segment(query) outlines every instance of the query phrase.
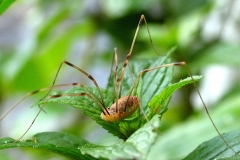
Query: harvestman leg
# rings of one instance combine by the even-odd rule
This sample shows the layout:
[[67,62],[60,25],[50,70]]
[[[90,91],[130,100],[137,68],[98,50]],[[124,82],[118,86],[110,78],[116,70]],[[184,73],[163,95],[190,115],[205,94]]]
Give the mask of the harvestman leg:
[[[125,69],[128,64],[129,59],[132,53],[137,36],[141,25],[143,20],[144,20],[150,40],[152,46],[155,52],[158,54],[158,53],[154,46],[153,47],[152,39],[150,35],[150,32],[147,24],[146,19],[144,15],[141,15],[141,17],[138,24],[130,49],[130,50],[126,58],[122,69],[120,73],[118,79],[115,74],[114,80],[116,78],[117,79],[115,85],[116,84],[118,86],[123,86],[121,85],[124,75]],[[65,64],[69,66],[74,68],[82,73],[86,76],[94,83],[97,88],[102,100],[102,105],[106,108],[105,104],[104,103],[104,98],[96,81],[94,78],[83,70],[69,62],[64,60],[65,61],[62,61],[58,69],[52,85],[54,85],[56,81],[56,79],[58,75],[63,64]],[[115,47],[115,55],[116,65],[115,72],[117,72],[118,67],[117,56],[117,52]],[[50,93],[52,89],[49,90],[49,91],[41,100],[45,98]],[[119,91],[120,94],[121,92],[122,87],[120,87],[120,88],[116,90],[120,90]]]
[[[114,73],[114,86],[117,86],[115,87],[114,88],[115,92],[121,93],[122,87],[119,88],[119,86],[121,86],[123,80],[125,69],[128,64],[129,59],[132,53],[137,36],[142,22],[144,20],[150,39],[150,41],[155,52],[157,53],[157,51],[153,45],[152,40],[151,38],[149,29],[147,24],[146,19],[144,15],[141,15],[141,17],[138,24],[133,40],[131,45],[129,53],[126,58],[124,64],[124,65],[118,78],[116,78],[116,75],[118,68],[117,54],[117,50],[115,47],[114,55],[115,53],[116,67]],[[104,107],[105,109],[106,107],[104,103],[104,98],[96,81],[93,77],[83,70],[69,62],[65,60],[63,61],[62,61],[57,71],[55,78],[54,78],[52,86],[54,86],[57,77],[63,64],[65,64],[69,66],[74,68],[82,73],[90,79],[94,84],[96,86],[101,97],[102,102],[101,103]],[[51,91],[52,89],[51,87],[50,89],[46,95],[41,99],[40,100],[40,101],[47,97]],[[119,94],[115,96],[118,99]],[[116,82],[115,80],[116,79]]]
[[[146,69],[140,72],[131,89],[129,98],[136,85],[143,73],[144,73],[157,69],[165,67],[176,66],[185,66],[191,78],[199,96],[202,103],[205,109],[210,120],[218,134],[222,139],[227,146],[236,154],[238,154],[238,153],[234,151],[234,150],[227,142],[223,137],[217,128],[210,115],[205,103],[204,102],[196,83],[193,78],[189,68],[186,62],[174,62],[176,63],[172,63],[154,67],[152,68]],[[147,24],[146,19],[144,15],[142,15],[139,22],[134,36],[130,50],[125,60],[121,71],[117,79],[115,74],[114,81],[114,85],[118,87],[114,87],[117,88],[121,91],[122,85],[121,85],[123,80],[124,74],[126,67],[128,64],[129,59],[132,53],[136,39],[137,36],[143,19],[146,25],[149,37],[152,47],[157,54],[159,54],[158,53],[154,46],[152,42],[152,38],[151,38],[149,29]],[[144,116],[148,119],[144,112],[143,111]],[[117,65],[115,71],[116,72],[117,70]],[[116,48],[115,51],[116,53]],[[141,106],[140,108],[142,109]],[[117,63],[117,60],[116,61]],[[116,109],[117,111],[117,108]],[[126,108],[125,109],[126,111]]]
[[[144,15],[143,16],[142,14],[140,19],[136,30],[135,33],[130,49],[128,54],[124,62],[123,66],[119,75],[117,79],[116,80],[116,85],[120,86],[119,90],[121,91],[122,85],[121,85],[123,81],[125,70],[127,65],[130,66],[128,65],[129,59],[131,57],[134,46],[137,36],[139,32],[140,27],[142,23],[143,20],[146,26],[149,37],[150,42],[152,47],[157,55],[160,55],[155,48],[152,42],[152,40],[150,32],[147,24],[146,19]],[[115,51],[116,53],[116,48]]]
[[[129,53],[126,58],[122,69],[120,73],[118,79],[116,76],[118,68],[117,50],[115,47],[114,51],[115,59],[116,68],[115,66],[114,77],[114,90],[116,94],[116,101],[117,103],[120,95],[121,97],[122,85],[123,79],[125,70],[127,65],[130,67],[128,63],[132,53],[137,36],[141,25],[143,20],[144,20],[149,36],[151,44],[155,52],[158,54],[158,53],[154,46],[153,45],[149,29],[147,24],[146,19],[144,15],[141,15],[134,37],[131,45]],[[57,77],[63,64],[65,64],[69,66],[74,68],[79,71],[85,75],[94,83],[97,88],[102,100],[101,104],[106,108],[104,101],[104,98],[96,81],[94,78],[83,70],[81,69],[69,62],[64,60],[65,61],[62,61],[58,69],[52,85],[54,85]],[[50,93],[52,89],[49,90],[49,91],[41,100],[45,98]],[[116,111],[117,113],[117,109],[116,107]]]
[[12,107],[5,113],[0,117],[0,122],[5,117],[15,108],[24,100],[28,97],[32,95],[43,91],[48,90],[52,88],[56,88],[66,86],[74,86],[71,84],[59,84],[61,85],[57,85],[48,87],[33,91],[34,92],[30,92],[28,93],[21,99]]
[[[63,64],[65,64],[79,71],[89,78],[94,84],[96,87],[101,97],[101,103],[104,107],[105,109],[106,107],[104,102],[104,98],[97,82],[92,76],[83,70],[71,63],[65,60],[63,60],[60,65],[57,71],[55,78],[54,78],[52,86],[54,86],[54,85],[56,81],[56,79],[60,71],[60,68],[61,70]],[[44,98],[48,96],[52,89],[52,87],[45,96],[41,99],[40,100],[40,101],[44,99]]]
[[96,87],[101,97],[101,100],[88,89],[85,86],[78,82],[79,83],[63,84],[57,85],[53,85],[49,87],[44,88],[31,92],[27,94],[19,101],[9,110],[1,117],[0,116],[0,121],[14,109],[18,105],[24,100],[28,97],[39,92],[46,91],[44,90],[49,90],[49,91],[45,97],[44,95],[44,98],[48,95],[53,88],[56,88],[66,86],[79,86],[85,89],[88,93],[70,94],[62,94],[58,95],[50,96],[40,108],[39,112],[37,114],[31,124],[21,137],[15,141],[18,141],[27,133],[34,123],[36,119],[43,109],[49,99],[64,96],[86,96],[88,97],[95,102],[100,109],[105,115],[105,112],[103,112],[105,110],[107,114],[109,114],[105,106],[105,105],[102,93],[95,79],[90,75],[86,72],[69,62],[65,61],[63,61],[60,65],[54,80],[53,84],[55,84],[56,78],[59,72],[62,65],[65,64],[66,64],[76,69],[85,75],[91,80],[92,80]]
[[[109,114],[106,108],[103,107],[100,100],[95,98],[94,96],[96,95],[92,94],[91,94],[83,92],[82,93],[66,94],[61,94],[49,96],[46,100],[42,106],[40,106],[40,109],[34,118],[30,125],[21,137],[16,140],[15,142],[19,141],[21,138],[25,136],[28,131],[29,131],[32,126],[43,109],[47,103],[50,99],[55,98],[66,96],[86,96],[92,100],[99,108],[104,114],[105,112],[103,111],[106,111],[108,115]],[[55,88],[65,86],[77,86],[81,87],[85,89],[87,89],[85,86],[80,83],[73,83],[71,84],[64,84],[52,86],[38,90],[34,92],[31,92],[24,97],[15,105],[13,106],[15,107],[27,97],[31,95],[42,91],[47,90],[51,88]],[[0,120],[1,120],[14,108],[10,108],[12,109],[10,110],[5,114],[4,115]],[[86,90],[88,91],[90,90]]]
[[[103,96],[97,83],[95,79],[90,75],[81,69],[70,63],[66,61],[63,61],[58,69],[58,70],[53,82],[53,86],[45,88],[32,92],[31,92],[24,97],[6,113],[0,119],[1,120],[13,109],[22,101],[27,97],[38,92],[44,91],[45,90],[50,89],[49,91],[44,98],[51,92],[52,88],[63,86],[78,86],[82,87],[84,86],[79,83],[56,85],[54,86],[57,76],[63,64],[66,64],[76,69],[88,77],[95,85],[96,86],[101,97],[101,102],[99,99],[99,102],[95,99],[96,97],[93,98],[94,94],[91,95],[87,93],[71,94],[66,94],[51,96],[49,97],[40,109],[38,113],[34,119],[32,123],[28,129],[19,140],[26,134],[33,124],[37,117],[43,109],[48,100],[52,98],[56,98],[62,96],[86,96],[93,100],[96,104],[98,104],[99,108],[103,111],[104,110],[100,107],[102,103],[103,108],[107,111],[104,102]],[[123,66],[118,78],[116,77],[117,69],[118,69],[117,58],[115,60],[116,60],[116,65],[114,79],[114,86],[116,94],[116,97],[117,101],[121,91],[124,74],[126,67],[127,66],[134,47],[135,41],[139,31],[140,26],[143,20],[145,22],[149,36],[151,44],[155,52],[158,53],[153,45],[152,41],[145,17],[142,15],[138,24],[130,50],[126,58]],[[215,129],[219,135],[223,140],[227,146],[237,154],[233,149],[231,146],[229,146],[225,139],[222,136],[218,130],[212,119],[204,102],[197,86],[187,65],[185,62],[175,62],[177,63],[172,63],[159,66],[147,69],[144,70],[140,72],[136,79],[130,92],[130,96],[142,74],[153,70],[165,67],[176,66],[185,66],[191,78],[198,93],[206,111]],[[115,56],[117,57],[116,54],[116,48],[115,51]],[[147,119],[146,115],[145,116]]]
[[[131,57],[134,46],[137,36],[139,32],[140,27],[142,23],[143,20],[146,26],[149,37],[152,47],[157,54],[159,55],[152,42],[152,40],[149,29],[147,24],[146,19],[144,15],[143,16],[142,14],[140,19],[136,30],[134,36],[129,52],[124,62],[123,66],[119,75],[117,79],[118,63],[117,52],[117,48],[114,48],[115,65],[114,76],[114,91],[116,95],[116,112],[118,112],[118,107],[117,109],[118,103],[118,99],[120,98],[122,89],[122,85],[125,71],[126,67],[127,66],[128,66],[130,71],[131,71],[129,63],[129,58]],[[132,80],[133,80],[133,76],[131,75]]]
[[[185,66],[187,70],[187,71],[191,78],[195,88],[196,89],[202,103],[209,118],[211,122],[218,134],[224,142],[228,147],[229,148],[236,154],[238,154],[227,142],[223,137],[221,133],[220,133],[212,119],[206,106],[205,102],[204,102],[199,90],[195,81],[193,78],[193,76],[186,62],[175,62],[173,63],[165,64],[151,68],[146,69],[141,71],[138,75],[130,91],[130,96],[131,94],[135,88],[140,78],[143,74],[148,72],[154,70],[166,67],[179,66]],[[149,121],[146,115],[141,107],[140,105],[140,107],[146,119]]]

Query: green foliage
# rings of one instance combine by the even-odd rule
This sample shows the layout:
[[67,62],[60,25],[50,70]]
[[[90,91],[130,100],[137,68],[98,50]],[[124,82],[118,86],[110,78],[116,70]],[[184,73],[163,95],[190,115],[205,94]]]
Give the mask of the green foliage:
[[137,131],[127,140],[124,142],[119,143],[109,146],[100,146],[90,143],[85,140],[75,136],[64,133],[56,132],[49,132],[41,133],[34,135],[31,139],[21,142],[22,141],[15,142],[15,140],[11,138],[6,138],[0,139],[0,149],[12,148],[19,147],[28,147],[36,149],[42,149],[57,153],[65,156],[70,158],[79,159],[91,159],[98,158],[96,159],[103,158],[112,159],[116,158],[123,159],[131,159],[136,158],[138,159],[143,158],[145,159],[149,151],[151,146],[154,142],[157,135],[153,128],[159,127],[159,116],[155,116],[152,120]]
[[141,159],[145,159],[153,143],[154,143],[157,136],[157,132],[154,129],[160,126],[159,120],[159,115],[156,115],[155,117],[141,128],[134,133],[124,142],[115,144],[111,146],[97,146],[92,144],[86,145],[81,149],[82,153],[88,154],[96,158],[100,158],[115,159],[115,158],[120,159],[135,159],[133,158]]
[[16,0],[0,0],[0,16],[12,3]]
[[39,133],[35,135],[30,139],[24,141],[20,141],[16,142],[14,139],[10,138],[4,138],[0,140],[0,143],[1,149],[20,147],[28,147],[36,149],[42,149],[57,153],[71,158],[78,159],[93,159],[87,155],[83,155],[79,152],[79,148],[84,145],[90,142],[88,142],[80,137],[76,137],[76,136],[65,133],[57,132],[45,132],[43,133]]
[[[156,69],[157,72],[146,74],[142,79],[141,94],[143,94],[142,99],[149,97],[143,95],[150,92],[146,89],[156,90],[158,92],[160,87],[161,93],[153,93],[154,95],[152,99],[146,106],[142,105],[144,111],[150,121],[148,122],[141,112],[138,115],[137,112],[127,119],[112,123],[103,121],[100,117],[101,111],[96,104],[92,102],[92,100],[87,97],[79,96],[79,93],[92,93],[98,98],[100,98],[98,91],[95,87],[75,87],[61,93],[57,91],[56,95],[62,94],[66,96],[48,99],[39,103],[42,104],[53,102],[68,104],[73,107],[81,109],[85,115],[89,116],[109,132],[116,136],[125,140],[127,140],[121,144],[117,144],[107,147],[90,144],[85,145],[86,140],[83,147],[77,146],[84,155],[86,154],[98,158],[111,158],[116,157],[120,158],[127,157],[130,159],[136,157],[146,158],[150,148],[157,137],[157,132],[154,130],[159,127],[160,122],[160,118],[167,109],[167,103],[175,90],[187,84],[192,82],[192,79],[188,78],[177,83],[167,86],[162,86],[162,84],[168,85],[165,83],[161,83],[161,85],[154,85],[157,89],[153,87],[145,88],[145,83],[148,87],[150,83],[156,84],[152,81],[158,81],[165,82],[160,78],[171,77],[172,75],[172,67],[169,67],[161,69]],[[49,140],[41,140],[42,137],[44,139],[44,135],[51,136],[51,132],[40,136],[39,140],[39,135],[33,136],[32,141],[11,143],[7,142],[7,145],[3,145],[1,149],[16,147],[30,146],[36,148],[40,148],[38,146],[68,156],[76,157],[74,149],[69,151],[66,147],[66,144],[62,144],[59,137],[54,147],[49,149]],[[112,91],[101,89],[104,98],[104,102],[106,106],[110,105],[114,99]],[[134,76],[136,76],[143,68],[142,63],[136,60],[131,62]],[[148,61],[148,68],[160,61],[164,64],[166,60],[170,60],[164,56],[154,60]],[[194,76],[195,81],[200,79],[201,77]],[[130,77],[130,75],[126,74],[125,79]],[[1,141],[6,143],[6,138]],[[123,92],[127,93],[124,87]],[[63,142],[65,142],[66,138],[63,138]],[[54,136],[59,133],[54,133],[53,136]],[[69,138],[73,138],[71,134]],[[72,151],[74,155],[70,155]],[[71,94],[71,97],[66,95]],[[66,134],[64,137],[68,137]],[[63,153],[65,149],[66,153]],[[157,116],[153,119],[156,114]],[[143,125],[147,123],[147,125]],[[42,141],[43,145],[41,145]]]
[[240,151],[239,144],[240,146],[240,132],[238,129],[237,131],[233,131],[226,134],[222,134],[222,135],[226,141],[227,141],[230,146],[234,147],[235,152],[231,151],[233,150],[230,150],[219,136],[216,137],[208,141],[203,143],[199,146],[185,158],[184,159],[184,160],[201,159],[239,159],[239,155],[237,155],[234,153]]
[[[194,154],[192,153],[195,148],[205,141],[209,141],[209,148],[216,145],[211,141],[212,137],[216,136],[216,132],[214,129],[205,112],[189,119],[183,123],[179,123],[172,128],[167,131],[162,135],[158,137],[149,154],[149,159],[153,158],[157,156],[161,153],[161,158],[168,159],[168,157],[172,157],[174,159],[181,159],[185,157],[190,153],[196,157],[201,153],[197,150],[195,150]],[[232,123],[240,120],[238,113],[240,112],[240,107],[239,109],[240,101],[239,96],[235,94],[230,96],[222,101],[218,106],[218,108],[211,109],[209,112],[213,120],[219,131],[225,135],[227,135],[223,137],[229,137],[226,141],[233,147],[236,152],[239,152],[238,146],[239,138],[234,136],[229,131],[233,131],[237,129],[240,123]],[[226,144],[222,142],[224,141],[217,136],[220,141],[222,147],[225,151],[225,158],[229,156],[230,157],[234,157],[233,151],[227,148]],[[205,150],[201,155],[206,157],[211,156],[213,157],[218,155],[213,153],[209,155],[205,155]],[[169,109],[164,115],[162,119],[162,125],[164,119],[170,111]],[[219,148],[219,151],[214,150],[217,153],[223,152],[221,148]],[[230,142],[234,140],[235,145]],[[231,141],[231,135],[233,139]],[[175,143],[169,143],[173,141]]]
[[[97,104],[87,97],[82,96],[78,96],[77,93],[87,93],[91,94],[96,95],[99,100],[101,100],[98,90],[94,87],[75,87],[61,93],[59,92],[56,94],[76,94],[76,96],[64,96],[56,98],[50,99],[49,98],[48,102],[55,102],[63,104],[68,104],[73,107],[81,109],[85,115],[89,116],[109,132],[118,137],[122,139],[126,139],[139,128],[146,123],[146,119],[141,112],[137,112],[130,117],[125,120],[117,122],[111,123],[103,121],[100,117],[101,111],[97,105]],[[142,97],[140,101],[144,111],[149,110],[147,103],[152,99],[150,98],[160,94],[161,92],[171,81],[173,67],[166,67],[164,68],[155,70],[145,74],[142,76],[142,80],[141,92],[138,96]],[[124,76],[124,79],[122,91],[122,96],[126,95],[131,88],[133,84],[131,77],[131,74],[136,78],[138,76],[139,72],[147,68],[150,68],[159,65],[169,63],[170,59],[166,57],[159,57],[158,59],[146,60],[135,60],[131,61],[131,67],[132,73],[129,73],[128,68]],[[114,97],[115,93],[113,91],[113,79],[109,79],[109,84],[107,90],[101,89],[104,99],[104,103],[106,107],[110,107],[113,101],[115,101]],[[152,114],[149,114],[148,118],[151,119],[156,113]],[[171,94],[166,95],[166,99],[170,98]],[[166,104],[163,108],[166,110]],[[158,103],[158,101],[155,101],[154,104]],[[43,104],[45,101],[39,103]],[[104,110],[103,106],[99,106],[103,108]]]
[[[223,3],[216,1],[190,0],[134,1],[119,0],[113,1],[104,1],[90,5],[84,1],[57,0],[53,1],[0,0],[0,10],[1,18],[5,17],[5,21],[1,21],[1,27],[8,24],[4,31],[5,37],[1,38],[1,42],[13,37],[13,42],[9,41],[0,46],[0,88],[1,112],[7,110],[16,98],[16,94],[22,95],[27,92],[51,85],[55,72],[61,61],[65,59],[88,71],[89,66],[101,74],[100,65],[105,64],[108,68],[103,70],[109,70],[111,56],[114,46],[119,49],[119,60],[127,54],[141,14],[146,16],[153,42],[159,53],[164,53],[173,46],[178,46],[176,53],[171,56],[175,61],[186,61],[189,65],[190,70],[195,74],[203,74],[206,80],[205,84],[211,91],[222,87],[227,88],[219,99],[207,106],[210,110],[210,114],[221,133],[239,129],[240,118],[239,114],[240,96],[240,87],[238,79],[233,79],[239,76],[239,40],[237,36],[239,28],[238,23],[235,1],[227,1]],[[217,135],[207,116],[195,108],[198,108],[188,101],[197,101],[191,96],[195,89],[191,84],[181,89],[172,102],[171,106],[161,120],[161,134],[156,140],[150,151],[149,159],[161,158],[159,159],[181,159],[191,152],[193,148]],[[149,57],[154,55],[147,32],[143,23],[138,36],[130,62],[134,56]],[[238,71],[226,77],[227,81],[219,86],[215,86],[221,79],[222,72],[212,74],[216,83],[212,84],[206,74],[201,72],[212,65],[225,66],[234,68]],[[33,119],[28,116],[29,112],[18,106],[16,113],[22,116],[13,116],[5,120],[11,134],[20,133],[18,128],[24,128],[25,123],[21,123],[25,117],[27,122]],[[66,126],[58,130],[70,131],[75,134],[90,134],[86,127],[93,121],[83,122],[80,114]],[[56,113],[58,108],[47,105],[46,109],[50,118],[58,114],[61,119],[70,109],[62,106],[62,113]],[[33,27],[34,36],[26,41],[16,32],[17,30],[27,36],[29,29],[18,24],[22,21]],[[67,83],[72,83],[71,67],[61,71],[57,83],[62,82],[60,77],[69,77]],[[141,96],[143,107],[147,105],[154,96],[150,90],[146,95],[142,90]],[[176,69],[174,73],[174,82],[189,76],[182,70]],[[206,32],[206,25],[214,14],[215,18],[211,33]],[[131,126],[138,127],[126,122],[129,126],[123,125],[121,132],[127,135],[133,133],[126,133]],[[132,79],[124,77],[126,84],[127,92],[132,85]],[[147,86],[143,83],[139,90],[149,89],[154,84],[160,85],[155,81]],[[204,100],[207,104],[208,99],[214,99],[215,94],[210,94]],[[34,158],[44,159],[46,154],[37,155],[33,154]],[[6,127],[1,124],[1,134],[5,135]],[[111,85],[106,90],[102,88],[103,92],[111,93]],[[133,115],[144,118],[141,111]],[[2,150],[0,159],[6,159]],[[89,115],[94,114],[96,110],[86,113]],[[20,16],[8,18],[15,13]],[[32,103],[38,101],[42,96],[37,99],[33,99]],[[202,86],[204,81],[200,81],[198,85]],[[30,106],[33,104],[24,104],[23,106]],[[81,76],[81,82],[86,83]],[[77,49],[77,54],[72,51]],[[225,31],[231,31],[232,35]],[[107,42],[100,38],[106,38]],[[76,45],[81,47],[75,49]],[[15,43],[15,39],[20,40]]]
[[[150,118],[157,113],[161,115],[165,112],[166,112],[168,103],[172,94],[178,89],[187,84],[192,83],[192,78],[190,77],[189,77],[185,79],[180,81],[177,83],[172,84],[168,86],[158,95],[152,98],[152,99],[148,104],[150,110],[148,114],[148,119],[150,116]],[[202,76],[193,76],[193,78],[196,81],[202,78]]]

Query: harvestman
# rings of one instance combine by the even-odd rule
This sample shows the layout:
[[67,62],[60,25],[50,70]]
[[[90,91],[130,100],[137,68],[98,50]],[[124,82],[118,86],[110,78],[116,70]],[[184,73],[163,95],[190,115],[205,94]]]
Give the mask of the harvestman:
[[[142,70],[138,75],[132,86],[130,90],[129,95],[121,97],[122,86],[125,70],[128,65],[129,59],[131,56],[134,46],[142,21],[144,20],[147,30],[151,44],[155,52],[158,53],[153,45],[149,29],[144,15],[142,15],[140,19],[132,42],[130,50],[124,62],[124,63],[122,68],[117,78],[118,64],[117,55],[117,51],[116,47],[114,50],[115,64],[116,64],[114,72],[114,89],[116,101],[109,107],[105,105],[103,95],[96,81],[93,77],[83,70],[79,68],[73,64],[67,61],[62,61],[57,71],[57,73],[54,79],[52,86],[44,88],[28,93],[0,118],[0,121],[23,101],[23,100],[32,95],[42,91],[49,90],[46,95],[43,99],[48,96],[52,89],[65,86],[80,86],[87,92],[75,94],[65,94],[53,95],[48,97],[43,105],[41,106],[39,111],[35,117],[31,124],[21,137],[16,141],[18,141],[28,132],[43,109],[49,99],[65,96],[86,96],[96,103],[96,104],[102,112],[100,116],[103,121],[113,122],[118,121],[130,116],[140,107],[141,109],[140,99],[136,96],[131,95],[136,87],[137,84],[142,75],[147,72],[166,67],[177,66],[186,66],[187,71],[191,78],[199,96],[202,103],[205,109],[210,120],[218,134],[227,146],[236,154],[238,154],[227,142],[223,137],[217,128],[210,115],[194,79],[186,62],[176,62],[162,65]],[[63,64],[65,64],[76,69],[86,76],[93,82],[97,89],[100,95],[100,99],[95,95],[86,87],[80,83],[64,84],[55,85],[56,79]],[[144,112],[143,114],[149,122]]]

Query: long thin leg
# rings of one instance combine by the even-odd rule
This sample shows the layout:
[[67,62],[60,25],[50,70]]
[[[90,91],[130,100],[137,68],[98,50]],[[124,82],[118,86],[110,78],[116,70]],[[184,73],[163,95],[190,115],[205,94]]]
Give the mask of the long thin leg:
[[[116,107],[116,114],[118,111],[118,100],[121,96],[122,91],[122,87],[123,79],[120,79],[122,80],[118,82],[117,80],[118,64],[117,48],[114,48],[115,65],[114,76],[114,91],[115,95],[116,99],[115,97]],[[131,77],[134,83],[132,72],[131,74],[131,69],[129,63],[128,65],[129,69],[131,76]],[[128,99],[127,102],[129,99],[128,97]]]
[[[164,64],[160,66],[158,66],[151,68],[146,69],[140,72],[137,77],[130,91],[130,96],[131,94],[135,88],[140,78],[143,74],[144,73],[154,70],[166,67],[179,66],[185,66],[187,70],[187,71],[191,78],[193,82],[195,89],[196,89],[202,103],[209,118],[211,122],[218,134],[224,142],[228,147],[229,148],[236,154],[238,154],[227,142],[223,137],[217,128],[213,120],[210,115],[206,105],[205,102],[204,102],[199,90],[195,81],[193,78],[192,74],[186,62],[173,62],[175,63],[165,64]],[[144,114],[144,115],[147,120],[146,114]]]
[[[86,90],[91,97],[92,97],[101,104],[102,101],[88,89],[85,86],[78,82],[79,83],[63,84],[62,84],[51,86],[37,90],[28,93],[21,99],[12,107],[5,113],[0,117],[0,122],[3,119],[14,109],[24,100],[28,97],[34,94],[44,91],[54,88],[64,87],[69,86],[79,86]],[[108,112],[104,106],[100,109],[102,110],[106,110],[107,113],[109,114]]]
[[[195,81],[194,80],[191,73],[189,68],[186,63],[187,62],[177,62],[175,63],[167,64],[151,68],[147,69],[146,69],[140,72],[136,80],[133,85],[129,95],[131,95],[132,92],[143,73],[149,72],[149,71],[165,67],[176,66],[185,66],[193,82],[198,94],[205,109],[209,118],[215,129],[219,135],[223,140],[226,145],[236,154],[237,154],[234,150],[226,141],[220,133],[212,119],[207,108],[205,104],[198,88]],[[124,74],[126,67],[128,64],[128,62],[133,50],[137,35],[138,35],[139,29],[143,19],[146,25],[149,37],[152,47],[157,54],[159,54],[158,53],[155,48],[152,42],[152,40],[148,26],[144,15],[142,15],[139,22],[131,45],[130,50],[124,62],[124,64],[117,80],[117,83],[120,83],[120,85],[124,76]],[[145,114],[144,116],[147,118]]]
[[[56,81],[56,79],[60,71],[60,68],[61,70],[63,64],[65,64],[79,71],[89,78],[94,84],[96,87],[100,95],[101,99],[101,103],[104,107],[105,109],[106,107],[104,102],[104,98],[97,82],[93,77],[83,70],[71,63],[65,60],[63,60],[60,65],[57,71],[55,78],[54,78],[52,86],[54,86],[54,85]],[[48,92],[40,101],[48,96],[52,89],[51,87],[50,90]]]
[[32,92],[27,93],[22,99],[21,99],[12,107],[5,113],[0,117],[0,121],[3,119],[15,108],[24,100],[28,97],[34,94],[44,91],[48,90],[52,88],[55,88],[67,86],[74,86],[71,84],[58,84],[60,85],[51,86],[37,90],[36,90]]
[[120,92],[119,89],[119,83],[117,82],[117,78],[118,64],[118,63],[117,48],[114,48],[114,51],[115,63],[114,78],[114,91],[115,95],[116,109],[116,114],[118,111],[118,102],[119,96],[121,96],[119,92]]
[[[102,108],[98,101],[97,101],[90,95],[86,93],[80,93],[78,94],[62,94],[50,96],[44,103],[40,108],[40,109],[37,114],[33,120],[30,125],[20,138],[19,138],[14,142],[17,142],[23,138],[27,133],[35,122],[37,118],[43,109],[46,105],[49,100],[53,98],[56,98],[66,96],[86,96],[95,102],[102,112],[105,114],[105,113]],[[109,114],[107,110],[104,111],[107,111],[108,115]]]
[[123,79],[124,74],[126,66],[127,66],[129,59],[131,56],[134,46],[139,30],[143,20],[144,20],[148,33],[149,37],[152,47],[157,54],[160,55],[155,48],[152,42],[152,40],[149,29],[147,24],[146,19],[144,15],[141,15],[141,17],[138,24],[133,40],[131,45],[130,50],[124,62],[124,64],[120,74],[119,75],[118,80],[117,78],[117,82],[121,81],[121,79]]

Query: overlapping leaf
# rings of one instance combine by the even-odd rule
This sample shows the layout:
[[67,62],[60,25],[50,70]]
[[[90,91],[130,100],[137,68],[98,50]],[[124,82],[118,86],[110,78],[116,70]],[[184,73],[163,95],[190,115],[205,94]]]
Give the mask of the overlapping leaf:
[[[102,100],[98,90],[94,87],[84,87],[78,86],[62,92],[57,92],[58,95],[64,94],[66,96],[61,96],[57,98],[44,99],[40,104],[52,102],[64,104],[68,104],[71,106],[82,110],[85,115],[89,116],[109,132],[125,140],[125,142],[120,143],[109,146],[100,146],[83,141],[80,138],[80,143],[76,140],[77,144],[73,144],[65,143],[67,139],[75,137],[71,135],[64,135],[65,139],[61,140],[61,133],[43,133],[35,135],[31,140],[22,142],[10,143],[14,141],[8,138],[2,139],[1,149],[19,147],[26,147],[43,148],[70,157],[81,157],[86,155],[87,158],[109,158],[107,159],[116,158],[146,158],[149,150],[155,140],[157,133],[154,129],[158,128],[160,123],[160,119],[162,115],[167,109],[167,105],[174,91],[187,84],[192,83],[192,79],[190,77],[172,85],[169,85],[172,77],[172,67],[166,67],[168,68],[157,69],[143,75],[140,80],[136,89],[139,97],[140,94],[142,111],[140,109],[131,116],[130,117],[120,121],[112,123],[103,121],[100,117],[101,112],[100,108],[105,109],[100,104]],[[132,74],[135,79],[140,71],[149,68],[162,65],[171,61],[166,57],[162,57],[155,60],[141,61],[131,61]],[[100,89],[104,98],[103,99],[105,106],[109,107],[114,99],[114,92],[110,89],[113,88],[113,83],[109,82],[108,89]],[[130,73],[126,69],[126,73],[124,77],[123,94],[127,94],[133,84]],[[86,96],[79,96],[82,93],[87,93],[93,96],[96,100],[95,102]],[[50,136],[55,136],[59,137],[53,142],[48,140]],[[202,78],[202,76],[193,76],[194,80],[196,81]],[[144,111],[150,121],[146,120],[146,116],[142,116]]]
[[[143,125],[146,121],[139,117],[143,117],[141,112],[136,112],[128,119],[117,122],[110,123],[103,121],[100,117],[101,111],[99,108],[99,106],[86,96],[81,96],[77,95],[77,94],[82,93],[89,93],[96,96],[99,101],[101,101],[100,95],[96,87],[75,87],[66,91],[58,93],[59,94],[71,94],[70,96],[64,96],[57,98],[51,99],[47,102],[55,102],[59,103],[68,104],[73,107],[81,109],[85,115],[89,116],[93,119],[104,128],[114,135],[119,137],[123,139],[126,139],[133,133]],[[144,111],[147,111],[148,109],[147,103],[151,100],[151,98],[158,94],[171,82],[173,69],[172,67],[164,67],[166,68],[157,69],[153,71],[147,73],[142,76],[141,84],[140,87],[141,93],[139,93],[141,100],[141,104]],[[159,66],[170,62],[170,59],[167,57],[158,57],[160,58],[149,60],[141,60],[131,61],[131,68],[132,72],[129,71],[127,67],[124,77],[122,92],[122,96],[127,94],[131,88],[134,82],[132,81],[131,74],[135,79],[142,70],[153,67]],[[108,89],[101,89],[104,98],[103,100],[106,107],[111,106],[112,102],[115,101],[114,97],[115,93],[113,91],[113,80],[109,79]],[[141,123],[141,119],[145,122]],[[74,97],[72,94],[76,94]],[[101,104],[102,109],[104,109]]]

